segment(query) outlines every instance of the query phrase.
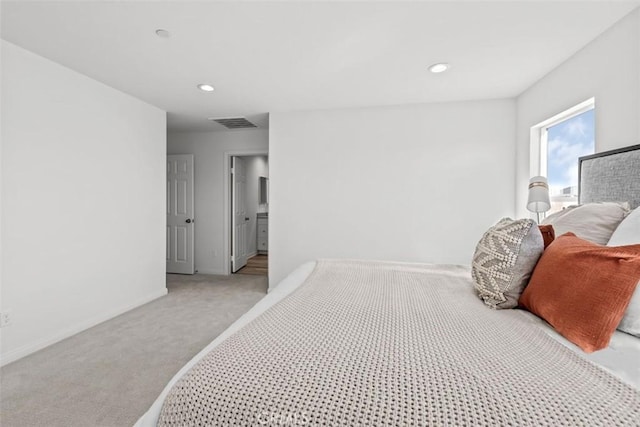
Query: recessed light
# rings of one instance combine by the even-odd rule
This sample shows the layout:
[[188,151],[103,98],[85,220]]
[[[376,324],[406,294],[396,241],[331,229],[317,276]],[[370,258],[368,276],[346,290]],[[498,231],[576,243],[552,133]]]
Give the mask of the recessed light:
[[447,63],[437,63],[435,64],[434,64],[429,67],[429,71],[433,73],[441,73],[449,69],[450,65]]
[[164,29],[157,29],[155,32],[155,34],[159,37],[164,38],[168,38],[171,36],[170,32]]
[[202,91],[206,92],[210,92],[214,91],[214,87],[212,85],[206,84],[199,84],[197,87]]

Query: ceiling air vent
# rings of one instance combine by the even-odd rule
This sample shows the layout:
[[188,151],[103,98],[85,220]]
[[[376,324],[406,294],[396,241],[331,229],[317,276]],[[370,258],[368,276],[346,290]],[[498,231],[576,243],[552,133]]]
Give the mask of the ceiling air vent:
[[243,117],[236,117],[234,118],[220,118],[218,119],[214,118],[208,119],[224,126],[229,129],[238,129],[253,128],[258,127]]

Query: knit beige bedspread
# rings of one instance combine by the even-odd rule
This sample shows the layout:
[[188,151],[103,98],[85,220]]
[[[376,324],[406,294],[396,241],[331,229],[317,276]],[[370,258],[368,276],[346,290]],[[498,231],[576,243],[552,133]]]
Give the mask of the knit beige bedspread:
[[175,384],[163,405],[158,426],[288,425],[361,426],[434,426],[447,425],[488,426],[637,426],[640,422],[640,392],[555,341],[516,310],[491,310],[474,295],[467,268],[355,261],[322,261],[299,288],[211,351]]

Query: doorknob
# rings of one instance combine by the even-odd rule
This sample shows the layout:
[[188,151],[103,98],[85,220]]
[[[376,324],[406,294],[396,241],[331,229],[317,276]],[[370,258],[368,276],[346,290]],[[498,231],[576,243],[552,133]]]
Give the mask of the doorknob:
[[190,223],[192,222],[192,219],[186,219],[186,221],[185,222],[189,224]]

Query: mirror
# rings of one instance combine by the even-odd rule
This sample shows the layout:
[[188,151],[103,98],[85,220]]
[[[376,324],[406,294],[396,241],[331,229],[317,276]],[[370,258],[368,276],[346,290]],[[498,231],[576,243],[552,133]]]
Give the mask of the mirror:
[[268,204],[268,178],[264,177],[259,177],[259,204]]

